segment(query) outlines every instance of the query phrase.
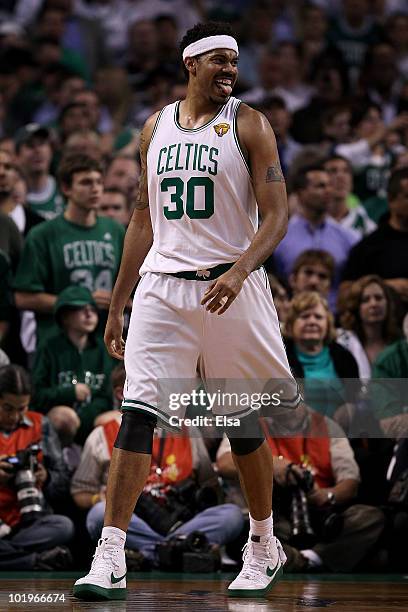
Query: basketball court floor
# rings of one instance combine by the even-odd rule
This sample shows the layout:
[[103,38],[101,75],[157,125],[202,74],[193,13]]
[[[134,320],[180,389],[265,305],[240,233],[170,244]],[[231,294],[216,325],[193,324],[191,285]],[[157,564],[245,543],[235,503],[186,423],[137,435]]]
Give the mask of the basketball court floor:
[[[0,612],[69,611],[122,612],[229,612],[308,612],[326,609],[330,612],[391,612],[408,609],[408,576],[392,575],[305,575],[287,576],[277,584],[266,599],[234,599],[226,597],[225,588],[234,575],[222,574],[174,574],[162,573],[130,574],[128,582],[129,589],[127,602],[82,602],[72,597],[72,585],[79,573],[14,573],[2,572],[0,576]],[[35,595],[39,601],[44,594],[42,601],[34,602]],[[44,601],[48,595],[48,603]]]

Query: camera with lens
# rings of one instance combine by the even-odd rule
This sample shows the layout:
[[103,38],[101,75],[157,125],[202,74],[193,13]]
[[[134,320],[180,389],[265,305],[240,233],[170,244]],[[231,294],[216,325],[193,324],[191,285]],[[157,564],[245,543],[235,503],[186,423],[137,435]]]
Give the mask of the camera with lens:
[[35,472],[39,466],[38,457],[42,447],[38,444],[33,444],[25,449],[20,450],[14,455],[1,460],[8,464],[8,472],[14,475],[13,481],[17,496],[21,517],[21,524],[27,524],[32,523],[44,513],[44,500],[42,492],[36,485],[36,481]]
[[154,483],[146,487],[140,496],[135,508],[135,513],[146,522],[153,530],[162,535],[167,535],[192,518],[199,512],[218,503],[216,491],[210,487],[199,487],[193,478],[189,478],[175,484]]
[[195,531],[187,535],[181,535],[175,536],[164,542],[159,543],[156,547],[156,552],[160,569],[164,571],[180,571],[192,573],[204,573],[217,571],[220,566],[220,557],[218,549],[213,548],[209,543],[205,534],[199,531]]
[[309,469],[302,467],[300,474],[298,469],[294,469],[294,463],[288,465],[286,472],[286,483],[289,496],[291,531],[290,544],[299,549],[306,549],[312,547],[319,541],[329,542],[336,538],[341,532],[343,525],[343,519],[342,514],[335,512],[332,508],[310,509],[307,497],[313,490],[314,486],[314,478],[312,473]]

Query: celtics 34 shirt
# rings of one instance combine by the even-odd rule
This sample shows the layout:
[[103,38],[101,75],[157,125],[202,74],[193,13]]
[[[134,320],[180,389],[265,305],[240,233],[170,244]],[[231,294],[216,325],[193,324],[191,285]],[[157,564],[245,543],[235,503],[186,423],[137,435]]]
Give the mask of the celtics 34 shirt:
[[[110,218],[98,217],[94,226],[86,227],[75,224],[67,220],[62,215],[54,219],[38,225],[29,232],[14,282],[14,288],[18,291],[38,293],[49,293],[57,295],[68,285],[79,285],[87,287],[91,292],[98,290],[112,291],[119,268],[123,246],[124,228]],[[53,314],[37,314],[37,340],[42,340],[53,326]],[[106,319],[107,312],[103,312],[101,318]]]

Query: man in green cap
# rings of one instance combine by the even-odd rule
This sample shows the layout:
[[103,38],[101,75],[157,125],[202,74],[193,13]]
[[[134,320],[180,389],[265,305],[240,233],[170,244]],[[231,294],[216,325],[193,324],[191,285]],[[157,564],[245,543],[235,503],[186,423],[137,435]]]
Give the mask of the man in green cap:
[[52,420],[63,440],[73,434],[68,423],[75,421],[69,418],[66,407],[70,407],[79,417],[80,425],[76,438],[77,442],[82,443],[93,428],[94,420],[98,415],[112,408],[112,395],[110,387],[110,376],[113,363],[106,351],[102,340],[94,333],[98,323],[98,316],[95,302],[88,288],[72,285],[63,290],[58,296],[54,309],[54,315],[60,329],[40,346],[37,352],[33,370],[33,379],[35,390],[33,401],[33,409],[47,414],[52,408]]

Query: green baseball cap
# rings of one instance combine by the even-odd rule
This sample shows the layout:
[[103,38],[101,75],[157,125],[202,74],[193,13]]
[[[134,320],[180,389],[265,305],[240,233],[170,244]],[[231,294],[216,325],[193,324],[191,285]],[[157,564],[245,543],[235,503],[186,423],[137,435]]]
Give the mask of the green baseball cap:
[[90,291],[85,287],[76,285],[72,285],[65,288],[58,296],[53,309],[56,321],[60,324],[60,317],[61,313],[64,308],[71,309],[78,309],[90,304],[96,308],[96,304]]

